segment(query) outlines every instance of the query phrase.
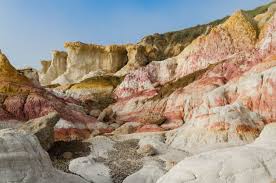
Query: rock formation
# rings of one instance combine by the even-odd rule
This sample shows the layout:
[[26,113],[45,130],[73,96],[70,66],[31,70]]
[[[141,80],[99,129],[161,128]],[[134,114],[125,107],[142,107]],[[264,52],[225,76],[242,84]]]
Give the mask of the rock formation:
[[[36,182],[78,181],[84,181],[99,183],[124,183],[203,182],[229,182],[233,183],[270,182],[276,181],[276,151],[275,147],[276,127],[276,14],[275,1],[254,10],[237,11],[232,15],[205,25],[201,25],[180,31],[148,36],[136,44],[102,46],[77,42],[65,43],[66,52],[54,51],[52,61],[42,61],[43,68],[39,73],[41,86],[35,84],[32,72],[18,71],[11,65],[5,55],[0,54],[0,128],[22,128],[18,133],[10,129],[0,130],[0,139],[5,136],[2,146],[10,152],[17,151],[10,157],[3,152],[4,164],[5,174],[0,171],[7,181],[30,180]],[[48,150],[55,167],[66,172],[77,174],[83,178],[73,176],[67,181],[68,175],[62,174],[51,167],[45,154],[36,144],[37,138],[25,133],[35,134],[44,148]],[[30,161],[25,163],[26,152],[31,154]],[[24,164],[18,164],[19,154]],[[32,160],[41,162],[36,165]],[[14,168],[11,162],[14,158]]]
[[81,101],[92,107],[94,109],[101,109],[101,110],[105,108],[113,102],[112,94],[114,90],[121,81],[121,78],[115,76],[109,75],[103,75],[99,76],[92,76],[78,83],[65,85],[58,87],[52,89],[52,91],[58,95],[63,96],[69,96],[76,99]]
[[51,113],[47,115],[40,118],[37,118],[29,121],[25,123],[17,130],[22,131],[23,131],[27,133],[35,135],[38,139],[41,145],[45,150],[49,150],[52,145],[54,144],[54,128],[56,124],[59,120],[60,119],[58,113]]
[[79,81],[81,81],[84,76],[94,71],[101,70],[108,73],[114,73],[124,66],[127,61],[127,52],[124,46],[119,46],[115,45],[107,46],[92,45],[86,44],[79,42],[69,42],[64,45],[67,50],[68,55],[67,64],[67,68],[64,74],[61,75],[55,80],[51,83],[57,83],[62,84],[73,83]]
[[44,64],[42,71],[42,73],[40,76],[40,83],[43,85],[50,85],[52,80],[54,80],[66,71],[67,65],[67,54],[66,52],[58,51],[53,51],[52,54],[52,60],[49,66],[48,65],[49,63],[44,61],[44,62],[41,63]]
[[259,137],[255,141],[254,143],[248,145],[211,151],[186,158],[174,167],[165,175],[158,180],[157,183],[166,183],[168,182],[179,183],[192,182],[190,183],[209,182],[229,182],[246,183],[257,182],[261,183],[274,182],[276,179],[276,160],[275,156],[276,152],[275,146],[276,140],[276,124],[268,124]]
[[114,75],[118,76],[124,76],[127,74],[131,71],[139,68],[146,65],[149,62],[146,51],[146,47],[138,44],[139,45],[130,45],[126,47],[128,60],[127,64],[122,68]]
[[40,86],[39,77],[38,71],[36,69],[30,68],[24,68],[17,71],[26,77],[33,82],[34,85],[39,86]]
[[[118,102],[108,107],[116,117],[115,121],[120,123],[131,122],[140,122],[146,124],[161,125],[148,128],[159,131],[176,128],[185,123],[180,134],[187,137],[181,140],[189,143],[195,142],[195,144],[187,144],[187,148],[205,145],[225,143],[240,143],[240,138],[242,142],[251,142],[257,137],[264,125],[275,120],[275,98],[274,94],[276,85],[274,77],[275,73],[274,40],[275,20],[274,16],[267,22],[265,28],[261,30],[262,37],[258,38],[258,27],[252,18],[243,11],[238,11],[222,24],[212,29],[208,35],[199,37],[183,50],[178,56],[159,62],[153,62],[128,74],[123,81],[113,92]],[[170,142],[180,148],[187,149],[174,143],[180,140]],[[158,116],[163,121],[155,120],[154,116]]]
[[44,74],[46,73],[50,66],[52,61],[46,60],[42,60],[41,63],[42,66],[41,73]]
[[69,98],[60,98],[42,88],[36,86],[27,78],[16,70],[9,62],[4,54],[0,54],[0,121],[3,122],[11,120],[17,120],[17,123],[22,123],[28,120],[44,116],[52,112],[58,112],[62,118],[55,128],[55,136],[56,140],[82,139],[87,138],[94,126],[90,126],[97,120],[84,112],[73,106],[79,106],[80,102],[74,100]]
[[1,162],[0,179],[0,183],[14,182],[27,183],[84,183],[88,183],[86,181],[75,175],[67,174],[58,170],[54,169],[47,153],[43,150],[38,141],[37,138],[32,135],[27,134],[18,132],[11,129],[0,130],[0,158]]

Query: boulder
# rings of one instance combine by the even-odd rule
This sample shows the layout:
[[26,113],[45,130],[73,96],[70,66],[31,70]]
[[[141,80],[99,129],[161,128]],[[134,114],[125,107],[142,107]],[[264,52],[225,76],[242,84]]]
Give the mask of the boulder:
[[38,141],[36,137],[30,134],[24,133],[19,132],[11,129],[0,130],[0,158],[1,162],[0,179],[0,183],[14,182],[27,183],[84,183],[88,183],[83,179],[78,176],[62,172],[53,168],[51,161],[47,153],[43,150]]
[[123,183],[156,183],[156,182],[159,178],[165,174],[165,172],[162,168],[159,163],[155,162],[149,162],[145,164],[142,169],[141,169],[135,173],[129,176],[125,179],[124,179]]
[[40,118],[37,118],[29,121],[23,124],[19,129],[19,131],[24,131],[31,134],[35,135],[38,139],[41,145],[45,150],[49,150],[52,145],[53,145],[54,141],[54,127],[59,120],[60,118],[58,114],[59,113],[49,113],[49,114]]
[[101,112],[101,110],[97,109],[93,109],[95,110],[91,110],[89,114],[94,117],[97,118],[98,118]]
[[80,175],[87,180],[94,183],[112,183],[112,180],[109,173],[110,170],[109,169],[107,166],[100,162],[95,161],[93,158],[82,157],[71,161],[69,167],[69,169],[70,171]]
[[121,126],[112,132],[112,134],[117,135],[121,135],[133,133],[137,130],[136,129],[140,127],[141,125],[142,127],[142,124],[138,122],[129,122],[127,123],[126,123]]
[[140,147],[137,151],[137,153],[142,155],[143,156],[152,156],[156,154],[156,150],[155,149],[152,145],[148,144],[147,145],[141,146]]

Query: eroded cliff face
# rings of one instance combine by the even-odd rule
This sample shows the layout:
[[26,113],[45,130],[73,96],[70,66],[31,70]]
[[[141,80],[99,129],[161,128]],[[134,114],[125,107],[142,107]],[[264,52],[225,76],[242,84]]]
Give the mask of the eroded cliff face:
[[[49,84],[61,84],[76,83],[95,75],[95,73],[102,72],[115,74],[118,77],[122,77],[128,74],[129,72],[146,65],[152,61],[160,61],[177,55],[197,37],[209,31],[212,26],[224,21],[225,19],[221,20],[204,25],[191,28],[176,32],[172,32],[164,34],[155,34],[150,36],[144,37],[141,41],[136,44],[134,44],[103,46],[92,44],[86,44],[78,42],[65,43],[65,47],[69,55],[67,59],[68,67],[65,73],[59,74],[59,77],[55,79],[51,76],[44,77],[45,74],[50,66],[51,65],[53,70],[59,70],[58,68],[54,68],[56,64],[51,64],[47,61],[40,62],[43,66],[41,72],[42,83]],[[51,74],[46,74],[47,75],[53,75]]]
[[63,84],[67,84],[82,81],[82,78],[86,76],[87,74],[98,71],[98,70],[103,71],[107,73],[114,73],[124,66],[127,62],[127,52],[124,46],[120,46],[114,45],[108,46],[90,45],[78,42],[73,42],[69,43],[65,43],[65,47],[67,50],[68,55],[67,64],[67,68],[64,74],[61,75],[51,83],[53,84],[56,83]]
[[154,95],[156,94],[155,90],[155,86],[162,85],[171,81],[176,80],[200,70],[205,69],[212,64],[216,64],[238,53],[245,51],[254,49],[255,42],[257,41],[257,32],[255,23],[242,11],[238,11],[223,24],[213,28],[207,36],[202,36],[198,38],[185,48],[182,53],[175,57],[159,62],[152,62],[148,65],[128,74],[122,84],[118,86],[114,93],[120,99],[133,96],[142,93]]
[[[72,64],[76,69],[66,69],[66,74],[59,75],[60,77],[55,80],[45,78],[45,82],[48,84],[60,84],[71,83],[69,84],[80,82],[83,78],[87,79],[90,75],[95,76],[99,72],[116,73],[115,75],[122,78],[130,72],[148,64],[153,61],[161,61],[178,55],[198,37],[208,34],[212,29],[212,28],[224,23],[229,18],[228,16],[221,19],[205,24],[177,31],[160,34],[157,33],[153,35],[146,36],[136,44],[131,45],[122,45],[102,46],[90,44],[86,44],[78,42],[65,44],[65,46],[69,53],[68,62]],[[261,29],[263,26],[273,14],[275,10],[275,5],[273,3],[259,7],[253,10],[244,11],[251,16],[257,21],[253,23],[258,25]],[[44,65],[41,71],[42,75],[48,70],[49,64],[46,60],[42,64]],[[86,63],[85,67],[81,66],[77,67],[74,65],[76,60],[82,60],[82,64]],[[220,29],[224,28],[218,28],[217,32],[224,33]],[[116,52],[115,49],[110,49],[110,47],[119,48]],[[232,32],[231,30],[225,30],[225,35],[228,31]],[[77,69],[80,74],[76,75],[76,71]],[[231,29],[231,25],[229,25],[227,29]],[[106,55],[112,55],[111,57],[107,57]],[[121,60],[117,64],[117,60]],[[238,35],[235,36],[238,40]],[[233,37],[234,35],[229,35]]]
[[145,131],[159,131],[177,128],[184,124],[179,133],[178,138],[169,140],[175,148],[187,149],[198,146],[223,143],[235,143],[250,142],[256,138],[265,124],[275,121],[276,112],[275,99],[276,86],[275,73],[276,66],[275,57],[275,21],[275,14],[261,26],[251,17],[241,10],[231,16],[226,22],[211,29],[209,33],[196,39],[177,56],[160,62],[152,62],[148,65],[129,73],[124,80],[114,91],[114,96],[118,101],[107,108],[120,123],[133,122],[143,123]]

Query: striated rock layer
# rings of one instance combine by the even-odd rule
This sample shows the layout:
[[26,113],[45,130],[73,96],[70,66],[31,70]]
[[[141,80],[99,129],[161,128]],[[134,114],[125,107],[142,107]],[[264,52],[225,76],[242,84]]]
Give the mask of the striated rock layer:
[[[179,133],[174,134],[168,141],[176,148],[186,150],[191,147],[212,145],[224,143],[232,143],[236,144],[252,142],[257,137],[264,125],[276,120],[276,97],[275,93],[276,89],[275,32],[276,19],[274,14],[260,29],[257,22],[244,11],[238,11],[222,24],[211,29],[209,33],[196,39],[177,56],[160,62],[152,62],[146,66],[129,73],[121,84],[115,89],[114,94],[117,102],[105,110],[112,111],[111,115],[116,117],[115,121],[120,123],[133,122],[139,122],[145,125],[144,129],[148,131],[159,131],[177,128],[184,124]],[[186,142],[179,146],[180,141]]]

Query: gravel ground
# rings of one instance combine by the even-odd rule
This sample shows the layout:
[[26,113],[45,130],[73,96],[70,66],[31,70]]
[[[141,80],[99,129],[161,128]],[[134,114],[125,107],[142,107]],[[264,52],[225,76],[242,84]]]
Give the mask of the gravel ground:
[[[122,183],[125,178],[141,169],[143,165],[142,155],[137,154],[138,144],[139,140],[131,139],[133,140],[129,140],[118,142],[114,145],[115,150],[108,152],[108,159],[100,158],[96,159],[97,162],[102,162],[110,168],[110,174],[112,178],[114,183]],[[74,141],[70,142],[56,142],[53,146],[48,152],[51,158],[54,167],[67,173],[71,173],[68,168],[71,160],[80,157],[88,156],[90,152],[90,148],[89,147],[90,143],[86,143],[79,141]],[[74,156],[70,159],[65,159],[62,155],[66,152],[71,152]]]
[[116,143],[114,147],[117,150],[110,151],[108,154],[108,158],[109,159],[105,160],[105,164],[111,169],[110,173],[114,183],[122,183],[125,178],[130,175],[142,168],[143,164],[142,160],[142,156],[137,154],[138,142],[140,141],[136,140],[129,140],[125,141]]

